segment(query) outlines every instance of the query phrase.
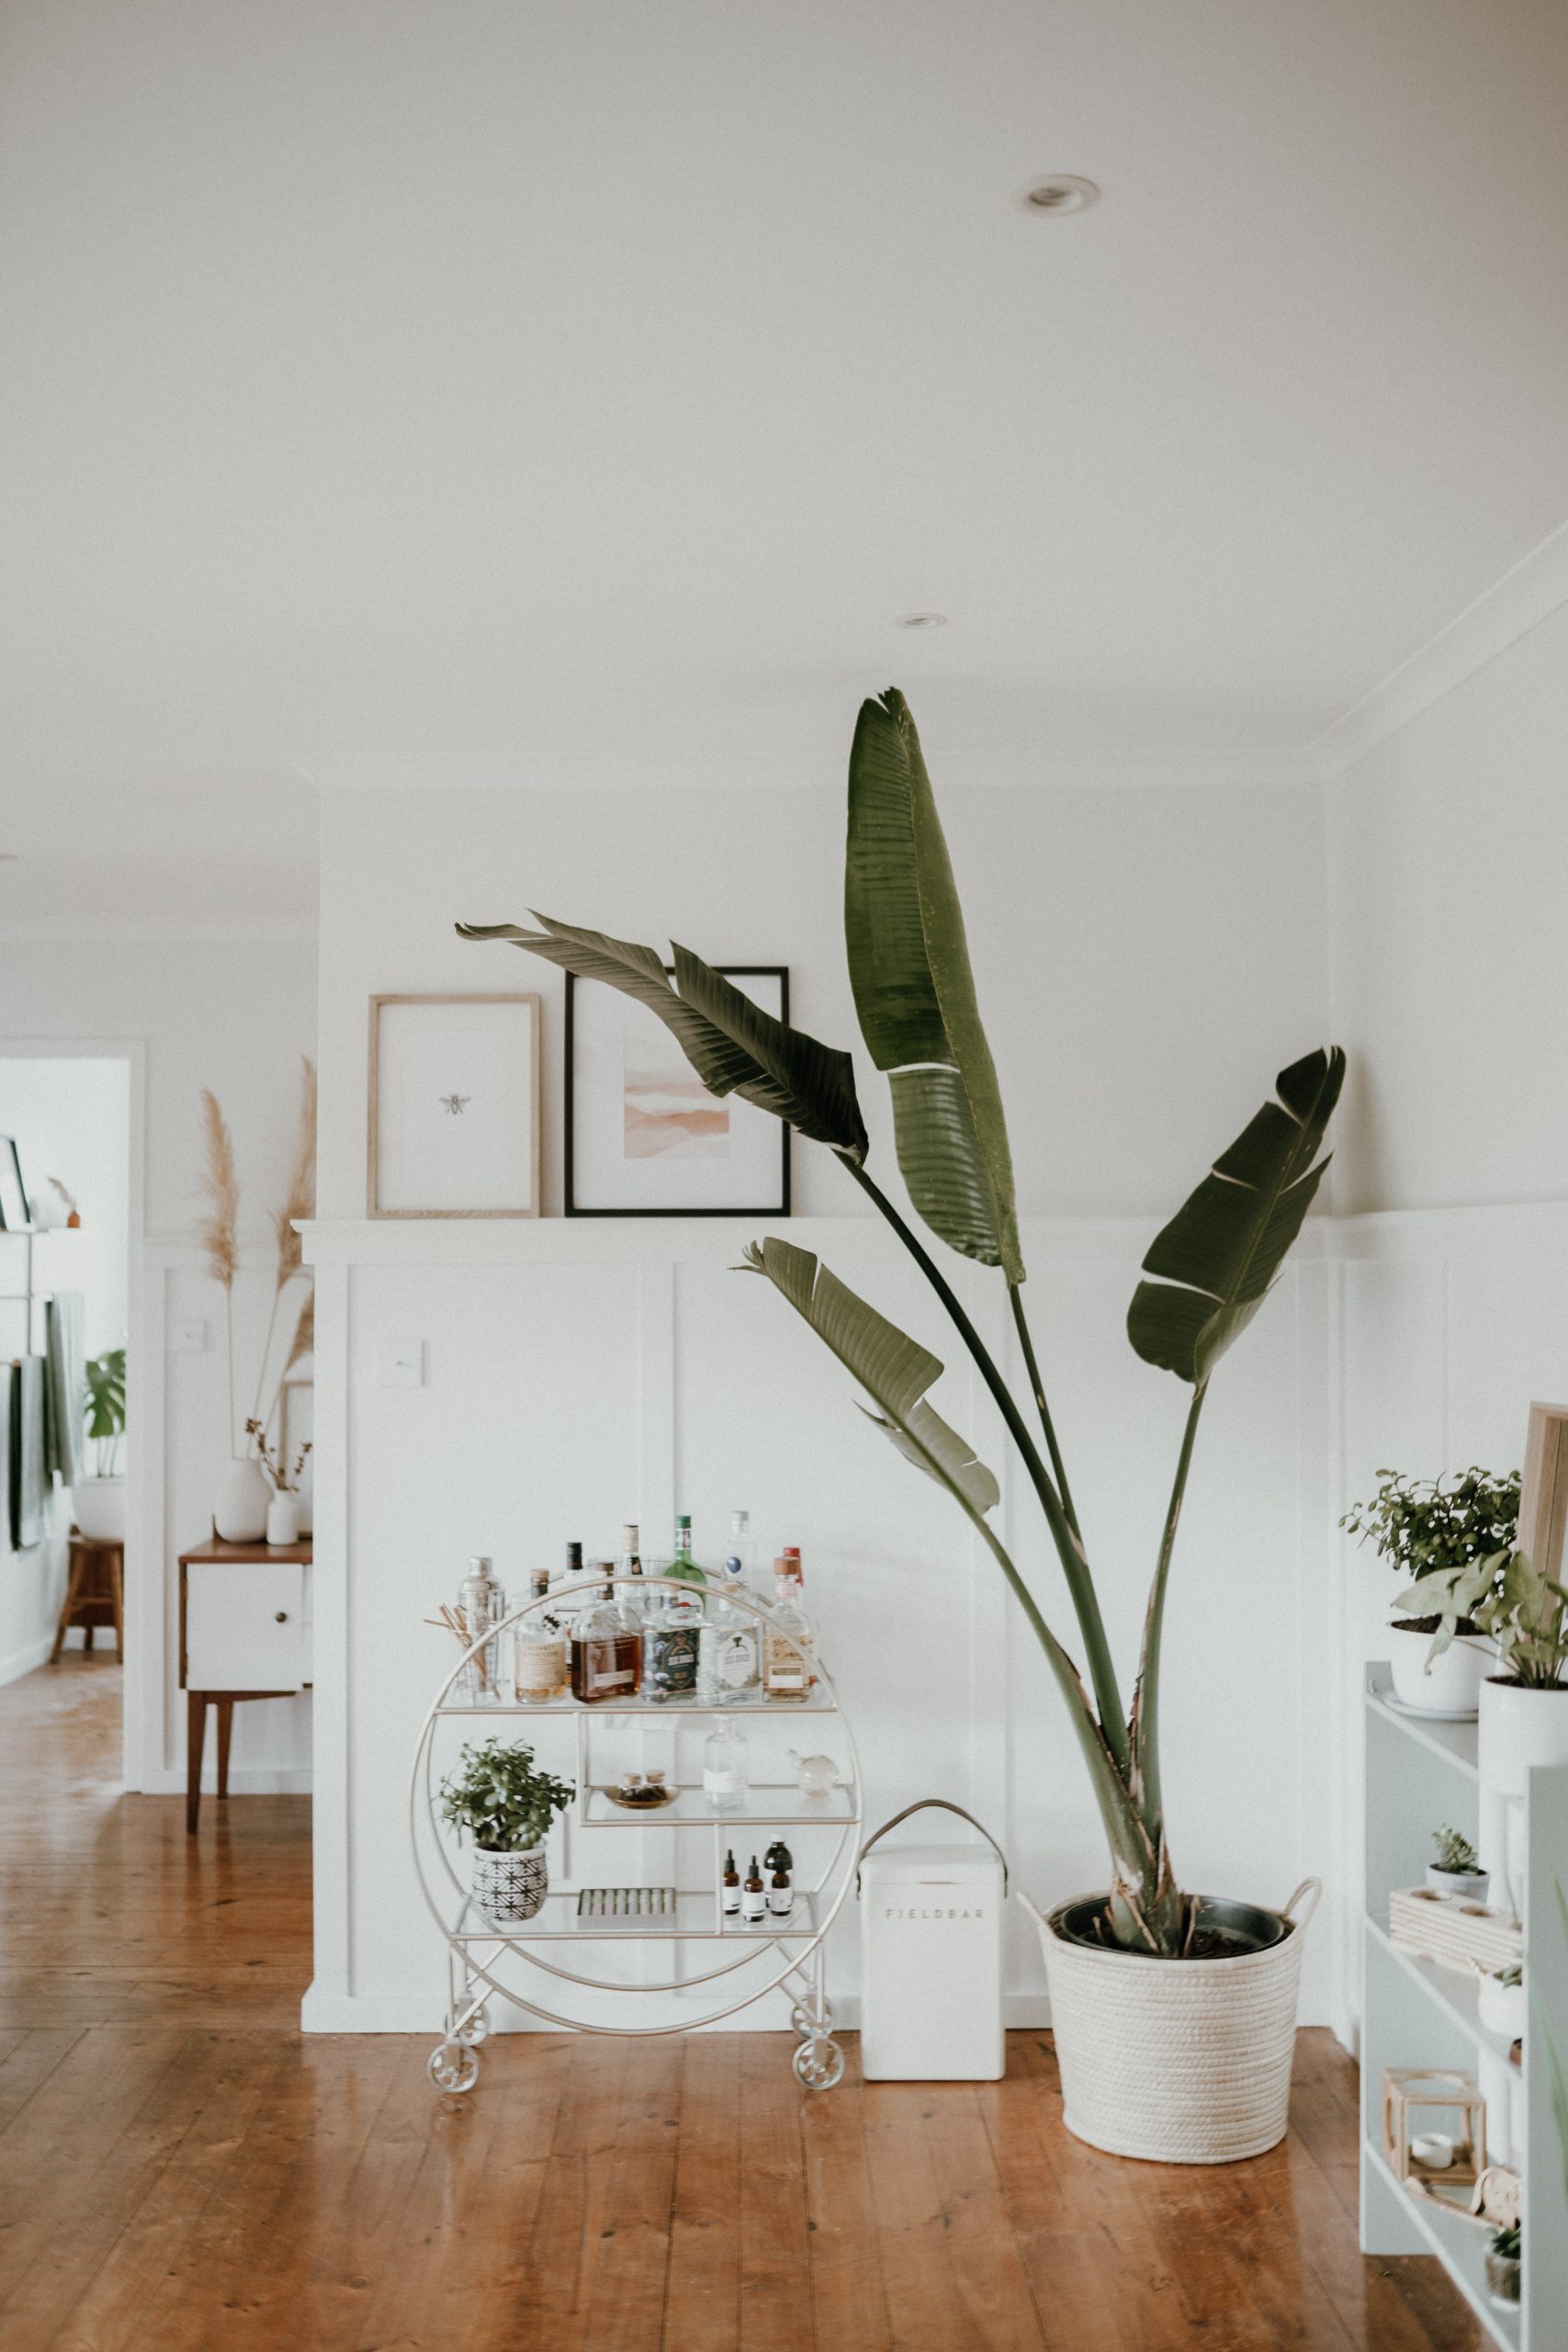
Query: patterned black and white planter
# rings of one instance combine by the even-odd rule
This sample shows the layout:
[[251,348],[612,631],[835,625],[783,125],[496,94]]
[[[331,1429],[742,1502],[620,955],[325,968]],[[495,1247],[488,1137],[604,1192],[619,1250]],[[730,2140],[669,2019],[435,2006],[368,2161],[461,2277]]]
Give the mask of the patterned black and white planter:
[[541,1909],[547,1889],[547,1858],[542,1846],[522,1851],[496,1852],[475,1849],[472,1857],[471,1890],[475,1903],[489,1917],[501,1924],[512,1924],[534,1917]]

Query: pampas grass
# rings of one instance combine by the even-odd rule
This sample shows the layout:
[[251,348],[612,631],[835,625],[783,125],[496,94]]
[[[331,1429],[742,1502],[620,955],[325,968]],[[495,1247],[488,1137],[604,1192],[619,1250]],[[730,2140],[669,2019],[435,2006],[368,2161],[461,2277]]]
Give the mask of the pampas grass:
[[238,1262],[237,1224],[240,1195],[231,1139],[218,1100],[209,1089],[202,1089],[204,1159],[199,1188],[206,1205],[205,1214],[197,1219],[197,1238],[207,1258],[209,1272],[224,1291],[228,1396],[228,1425],[231,1452],[235,1443],[235,1400],[232,1287]]
[[[290,1351],[265,1415],[261,1409],[282,1301],[295,1281],[311,1281],[303,1266],[300,1239],[294,1224],[313,1216],[315,1203],[317,1079],[314,1065],[304,1057],[298,1129],[285,1201],[272,1215],[276,1249],[273,1297],[257,1373],[254,1407],[247,1426],[247,1451],[254,1444],[254,1430],[265,1430],[276,1409],[283,1375],[313,1346],[313,1282],[296,1317]],[[218,1101],[210,1090],[201,1090],[203,1159],[199,1188],[204,1206],[195,1230],[210,1274],[224,1291],[231,1445],[236,1437],[232,1284],[239,1268],[238,1216],[241,1197],[231,1137]]]

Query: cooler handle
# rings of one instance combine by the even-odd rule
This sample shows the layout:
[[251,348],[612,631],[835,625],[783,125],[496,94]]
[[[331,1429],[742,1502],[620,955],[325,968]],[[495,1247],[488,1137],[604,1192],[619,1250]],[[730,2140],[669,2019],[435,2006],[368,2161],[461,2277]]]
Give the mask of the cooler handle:
[[863,1846],[857,1859],[855,1883],[857,1897],[860,1892],[860,1865],[874,1845],[893,1828],[916,1813],[927,1809],[943,1809],[964,1819],[976,1828],[992,1848],[1002,1865],[1005,1898],[1008,1892],[1008,1863],[1004,1853],[989,1832],[966,1809],[949,1801],[941,1799],[924,1799],[911,1804],[883,1825]]

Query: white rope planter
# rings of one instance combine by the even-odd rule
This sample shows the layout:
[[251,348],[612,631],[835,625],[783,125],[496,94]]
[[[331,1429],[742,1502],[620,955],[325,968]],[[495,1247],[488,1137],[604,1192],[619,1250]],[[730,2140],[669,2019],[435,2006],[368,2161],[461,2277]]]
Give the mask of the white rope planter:
[[[1064,2095],[1064,2121],[1076,2137],[1110,2153],[1153,2161],[1196,2164],[1229,2162],[1261,2154],[1286,2133],[1303,1936],[1321,1893],[1321,1881],[1310,1878],[1292,1894],[1282,1914],[1291,1930],[1273,1947],[1225,1960],[1163,1960],[1078,1945],[1059,1932],[1057,1924],[1075,1904],[1062,1905],[1047,1917],[1022,1895],[1039,1928],[1049,1981],[1053,2027]],[[1310,1899],[1303,1917],[1292,1916],[1304,1896]]]

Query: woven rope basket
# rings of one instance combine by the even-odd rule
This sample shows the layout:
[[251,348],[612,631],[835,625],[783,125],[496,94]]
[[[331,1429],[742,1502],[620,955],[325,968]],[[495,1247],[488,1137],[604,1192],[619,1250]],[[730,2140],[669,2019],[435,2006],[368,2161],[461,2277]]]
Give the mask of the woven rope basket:
[[[1320,1881],[1308,1880],[1282,1912],[1290,1929],[1275,1946],[1226,1960],[1168,1961],[1080,1946],[1059,1933],[1058,1923],[1075,1905],[1061,1905],[1047,1917],[1023,1896],[1039,1927],[1048,1975],[1054,2034],[1064,2094],[1064,2121],[1075,2136],[1108,2153],[1168,2163],[1218,2164],[1256,2155],[1275,2145],[1286,2133],[1303,1937],[1320,1892]],[[1293,1915],[1303,1896],[1311,1899],[1299,1921]]]

